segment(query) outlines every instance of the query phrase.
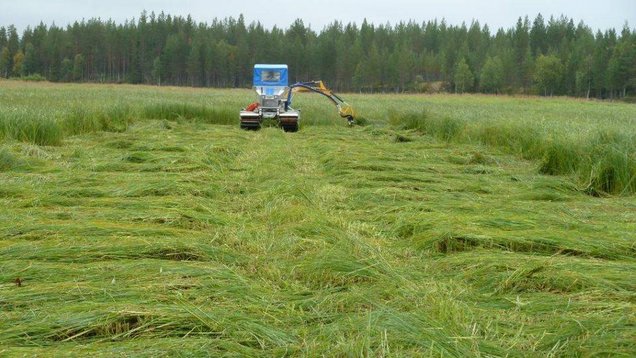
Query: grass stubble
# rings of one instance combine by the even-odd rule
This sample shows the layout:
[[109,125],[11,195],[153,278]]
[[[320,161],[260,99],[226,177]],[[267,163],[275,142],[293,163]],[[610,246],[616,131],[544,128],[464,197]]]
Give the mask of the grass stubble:
[[0,355],[138,355],[261,355],[492,356],[631,355],[636,351],[634,321],[636,207],[633,196],[634,106],[559,99],[548,100],[467,96],[351,96],[368,123],[349,129],[325,103],[311,97],[297,98],[306,120],[300,133],[287,134],[273,127],[254,132],[238,130],[234,110],[249,101],[250,92],[119,86],[28,84],[1,82],[0,206]]

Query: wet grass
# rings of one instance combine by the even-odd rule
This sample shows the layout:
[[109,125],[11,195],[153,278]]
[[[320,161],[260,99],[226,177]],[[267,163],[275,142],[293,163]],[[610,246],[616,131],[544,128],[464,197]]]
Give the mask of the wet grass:
[[[349,127],[326,102],[301,95],[296,99],[306,117],[299,133],[285,133],[276,128],[245,132],[230,124],[230,112],[252,99],[249,92],[121,86],[27,84],[1,82],[0,113],[37,112],[40,104],[46,104],[51,120],[60,126],[64,138],[55,145],[41,145],[4,134],[0,149],[0,356],[136,355],[241,356],[631,356],[636,351],[634,321],[636,204],[632,193],[601,186],[597,196],[590,195],[581,174],[585,165],[608,178],[623,175],[614,169],[625,158],[606,154],[628,148],[634,107],[558,99],[525,105],[536,100],[485,97],[345,96],[367,119],[367,125]],[[531,112],[517,123],[542,115],[525,140],[518,131],[522,123],[502,125],[522,107]],[[580,128],[581,141],[570,142],[571,128]],[[572,121],[562,124],[557,117],[576,113]],[[611,118],[601,125],[596,116]],[[394,108],[408,103],[402,114]]]

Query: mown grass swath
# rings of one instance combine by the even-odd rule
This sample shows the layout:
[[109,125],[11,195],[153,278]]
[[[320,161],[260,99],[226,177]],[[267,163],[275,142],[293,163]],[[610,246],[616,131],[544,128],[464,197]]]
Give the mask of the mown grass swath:
[[6,171],[12,169],[16,167],[20,164],[20,159],[15,156],[9,149],[4,147],[0,147],[0,171]]
[[[324,99],[298,95],[295,106],[304,110],[301,131],[291,134],[269,126],[259,131],[240,131],[236,112],[252,98],[249,90],[224,91],[127,86],[70,85],[0,82],[12,91],[1,92],[0,187],[0,355],[99,355],[288,356],[542,356],[592,355],[631,356],[636,349],[633,331],[636,210],[629,177],[634,157],[634,107],[626,104],[550,99],[469,96],[347,95],[368,124],[349,127]],[[7,123],[28,118],[49,120],[61,137],[54,146],[9,132]]]

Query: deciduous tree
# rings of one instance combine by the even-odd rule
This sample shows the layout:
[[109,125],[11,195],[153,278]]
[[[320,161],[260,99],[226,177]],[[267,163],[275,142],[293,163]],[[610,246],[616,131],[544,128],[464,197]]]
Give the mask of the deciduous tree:
[[536,65],[535,80],[538,86],[545,96],[549,95],[552,96],[562,81],[562,77],[564,68],[559,58],[553,55],[540,55],[536,61]]
[[487,93],[499,93],[504,83],[504,68],[503,63],[499,57],[489,57],[486,61],[482,69],[480,77],[480,84],[481,90]]
[[456,66],[454,78],[455,90],[456,93],[462,93],[471,90],[474,83],[474,75],[463,57]]

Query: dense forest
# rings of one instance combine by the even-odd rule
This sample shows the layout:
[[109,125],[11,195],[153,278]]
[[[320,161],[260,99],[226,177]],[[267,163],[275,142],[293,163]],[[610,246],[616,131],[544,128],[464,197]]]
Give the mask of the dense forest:
[[322,79],[338,91],[453,92],[513,93],[610,98],[624,97],[636,91],[636,31],[625,25],[620,33],[613,29],[595,32],[584,24],[565,17],[545,19],[540,15],[533,20],[521,17],[513,28],[493,31],[474,20],[470,25],[449,25],[445,21],[405,22],[394,25],[374,25],[364,21],[361,25],[333,22],[317,33],[298,19],[286,29],[275,27],[269,30],[257,22],[246,24],[243,16],[201,23],[182,17],[143,12],[139,18],[121,24],[98,19],[76,22],[66,27],[41,24],[33,28],[29,27],[20,35],[14,26],[0,27],[0,77],[41,78],[57,82],[104,82],[217,87],[250,87],[253,63],[285,63],[289,65],[292,81]]

